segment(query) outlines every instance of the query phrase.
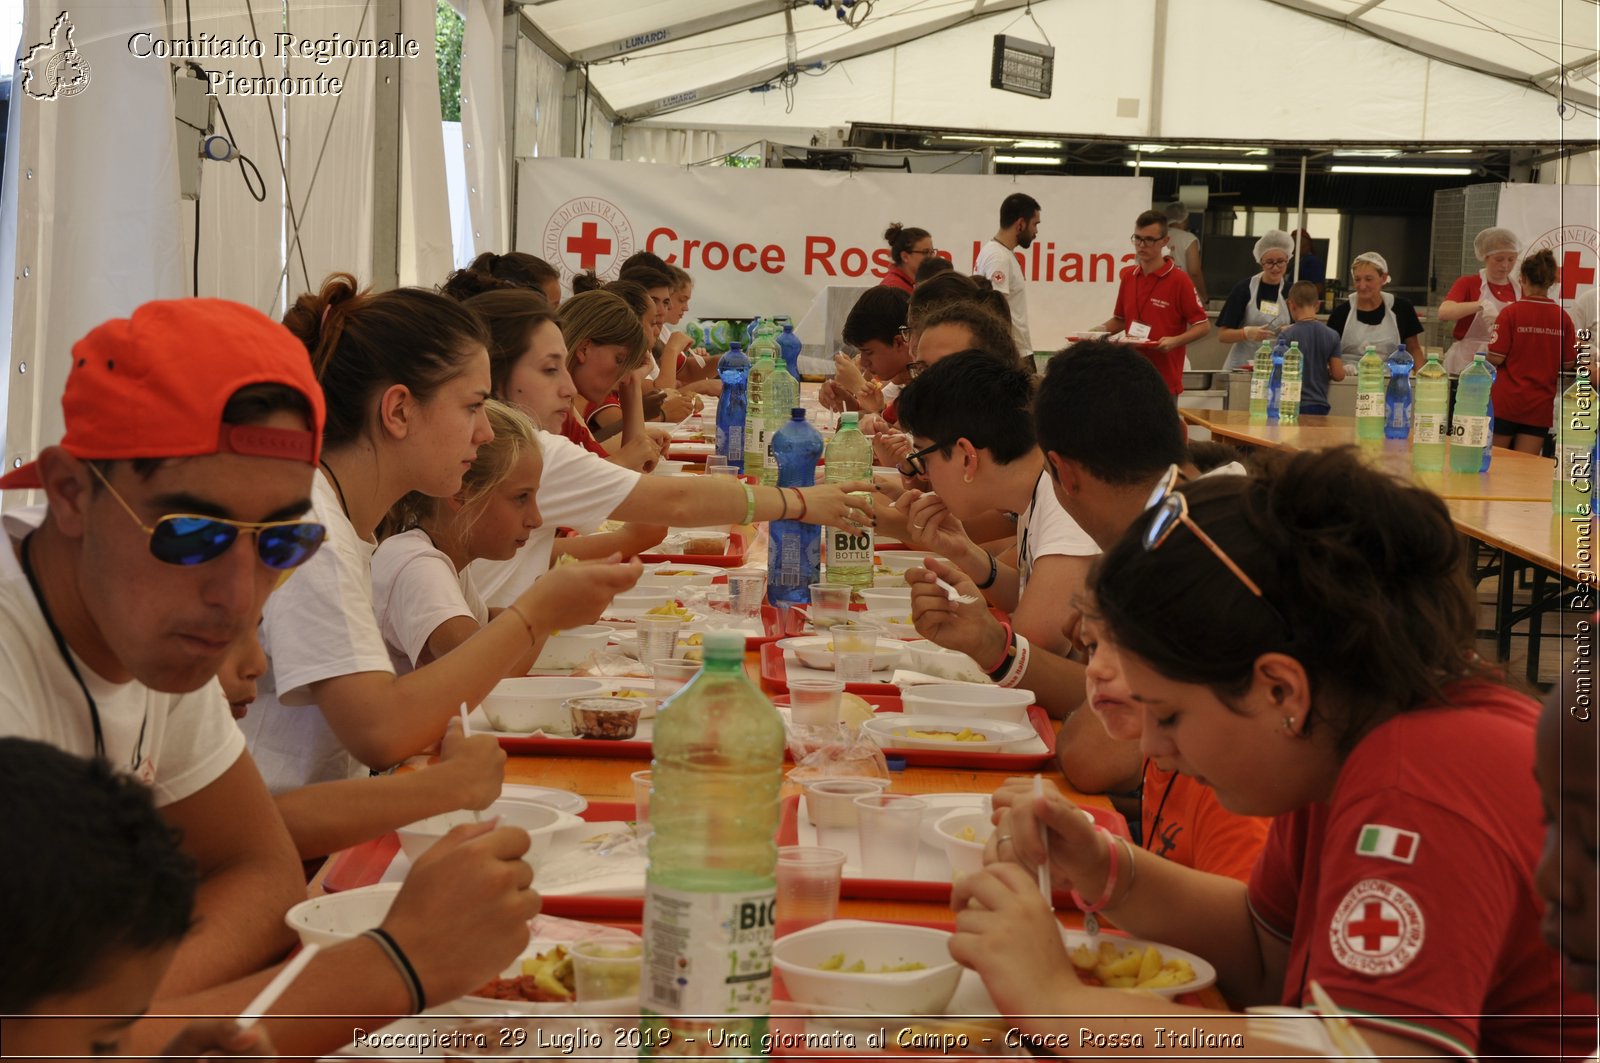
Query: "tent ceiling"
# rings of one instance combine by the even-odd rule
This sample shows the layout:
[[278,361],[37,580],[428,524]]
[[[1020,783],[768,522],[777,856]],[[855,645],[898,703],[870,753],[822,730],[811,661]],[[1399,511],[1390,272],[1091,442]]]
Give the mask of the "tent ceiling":
[[[1020,19],[1013,31],[1034,39],[1040,35],[1024,16],[1024,0],[874,0],[855,29],[806,0],[523,0],[522,13],[576,62],[589,62],[593,87],[627,122],[649,119],[767,85],[784,93],[780,80],[791,60],[798,69],[797,94],[806,92],[805,74],[821,74],[832,64],[880,52],[984,19],[983,33],[993,33]],[[1564,76],[1568,99],[1591,111],[1600,106],[1600,13],[1594,0],[1252,0],[1265,8],[1280,8],[1341,25],[1439,61],[1557,96]],[[1059,25],[1063,15],[1098,31],[1126,20],[1126,27],[1112,39],[1132,53],[1148,56],[1152,25],[1147,6],[1138,3],[1108,5],[1089,0],[1033,0],[1034,13]],[[1081,43],[1055,36],[1063,64],[1076,64]],[[1251,28],[1216,24],[1217,34],[1250,36]],[[1215,44],[1183,39],[1181,47],[1209,48],[1225,63]],[[1359,74],[1377,92],[1384,92],[1382,75]],[[1356,76],[1331,89],[1340,94],[1355,91]],[[793,23],[794,59],[787,52],[787,26]],[[1282,24],[1264,13],[1260,23]],[[837,125],[856,117],[840,113]]]

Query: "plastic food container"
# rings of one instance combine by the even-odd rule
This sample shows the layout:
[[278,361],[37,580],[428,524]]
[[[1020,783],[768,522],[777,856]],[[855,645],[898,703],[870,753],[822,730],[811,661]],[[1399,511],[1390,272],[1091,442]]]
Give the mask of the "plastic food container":
[[642,699],[607,696],[586,696],[570,699],[566,702],[575,737],[611,740],[622,740],[634,737],[643,707]]

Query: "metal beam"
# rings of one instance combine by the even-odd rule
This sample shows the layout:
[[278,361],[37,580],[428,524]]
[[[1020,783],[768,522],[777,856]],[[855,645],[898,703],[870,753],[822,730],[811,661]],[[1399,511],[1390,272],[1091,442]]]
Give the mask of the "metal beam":
[[[380,291],[399,286],[401,119],[399,59],[389,58],[374,60],[372,201],[371,206],[371,285]],[[400,4],[375,4],[373,31],[377,40],[392,39],[404,29]]]
[[[1476,73],[1485,74],[1535,89],[1554,97],[1548,85],[1541,84],[1528,72],[1486,61],[1474,54],[1440,46],[1424,38],[1413,36],[1355,21],[1352,16],[1337,16],[1306,0],[1268,0],[1271,2],[1306,15],[1339,24],[1429,58]],[[1567,98],[1591,110],[1600,109],[1600,97],[1592,92],[1579,92],[1569,88],[1566,93]]]
[[1595,52],[1571,63],[1560,66],[1532,75],[1533,80],[1537,82],[1555,81],[1564,75],[1573,75],[1580,74],[1588,68],[1600,65],[1600,52]]
[[[898,46],[965,23],[1025,7],[1031,0],[988,0],[980,12],[964,11],[912,26],[863,42],[802,56],[800,62],[805,65],[841,62]],[[698,87],[637,106],[622,108],[618,113],[623,122],[639,121],[749,90],[772,81],[786,72],[786,63],[774,63],[751,72]]]
[[580,62],[609,58],[684,39],[770,15],[781,14],[795,5],[794,0],[748,0],[744,3],[730,4],[725,10],[661,27],[641,25],[638,31],[621,38],[579,50],[572,54],[573,59]]

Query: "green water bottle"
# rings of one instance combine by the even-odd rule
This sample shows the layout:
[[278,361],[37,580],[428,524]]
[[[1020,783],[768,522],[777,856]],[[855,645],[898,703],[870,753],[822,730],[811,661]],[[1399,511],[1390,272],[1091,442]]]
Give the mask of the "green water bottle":
[[1580,365],[1576,380],[1562,394],[1557,407],[1555,464],[1553,487],[1553,506],[1558,515],[1593,515],[1593,485],[1592,456],[1596,442],[1596,393],[1587,369]]
[[1286,425],[1297,424],[1302,390],[1303,370],[1303,356],[1296,342],[1291,342],[1284,356],[1284,363],[1280,401],[1280,423]]
[[1447,444],[1445,437],[1445,425],[1449,408],[1449,378],[1440,361],[1438,353],[1430,353],[1424,365],[1417,370],[1414,390],[1412,458],[1414,471],[1442,471],[1445,465]]
[[775,345],[765,350],[759,341],[750,349],[751,364],[747,379],[747,409],[744,430],[744,474],[762,480],[769,451],[768,438],[769,427],[767,413],[770,408],[772,382],[776,365],[773,356],[776,352]]
[[779,801],[785,746],[785,726],[775,707],[744,673],[745,638],[740,632],[712,631],[704,636],[704,666],[691,682],[660,706],[654,722],[650,837],[643,922],[644,947],[640,988],[640,1054],[662,1056],[707,1054],[708,1040],[720,1046],[709,1054],[759,1056],[771,1003]]
[[1271,347],[1269,342],[1263,341],[1253,359],[1250,389],[1249,422],[1253,424],[1263,424],[1267,422],[1267,410],[1272,371]]
[[1384,438],[1385,402],[1386,383],[1384,369],[1384,360],[1378,355],[1374,346],[1369,344],[1358,362],[1357,373],[1357,391],[1355,409],[1357,440],[1380,440]]
[[[827,526],[825,533],[824,560],[826,577],[829,583],[844,583],[856,588],[871,588],[874,578],[874,542],[872,529],[868,527],[859,530]],[[870,441],[858,429],[858,413],[847,411],[841,415],[839,428],[827,445],[824,454],[824,483],[871,481],[872,473],[872,449]]]

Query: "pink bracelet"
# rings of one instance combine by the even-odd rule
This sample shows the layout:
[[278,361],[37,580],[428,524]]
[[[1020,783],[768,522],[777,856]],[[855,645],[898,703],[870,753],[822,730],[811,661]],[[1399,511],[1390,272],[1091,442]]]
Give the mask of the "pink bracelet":
[[1115,839],[1111,838],[1110,833],[1102,826],[1095,824],[1094,829],[1099,833],[1107,836],[1107,842],[1109,866],[1107,876],[1102,895],[1093,903],[1085,901],[1075,888],[1070,893],[1071,899],[1086,916],[1090,916],[1106,907],[1111,901],[1113,892],[1117,881],[1119,861]]

